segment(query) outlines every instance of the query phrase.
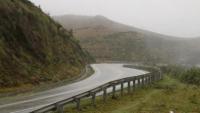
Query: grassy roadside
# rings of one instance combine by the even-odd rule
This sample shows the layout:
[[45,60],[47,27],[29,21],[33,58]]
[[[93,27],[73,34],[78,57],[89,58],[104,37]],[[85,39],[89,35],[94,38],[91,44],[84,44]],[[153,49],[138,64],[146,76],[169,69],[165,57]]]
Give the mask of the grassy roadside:
[[[96,103],[96,108],[95,108],[90,105],[90,100],[83,100],[82,103],[82,109],[79,113],[169,113],[169,111],[173,111],[176,113],[200,113],[200,88],[194,85],[188,85],[184,84],[177,80],[170,77],[170,76],[166,75],[163,80],[153,85],[144,87],[145,88],[137,89],[134,93],[130,94],[125,94],[125,96],[121,97],[120,96],[116,99],[114,100],[110,98],[108,99],[107,103],[103,103],[101,97],[98,97]],[[73,106],[69,107],[70,106],[66,107],[66,113],[78,113]]]
[[7,97],[10,98],[10,96],[19,96],[30,95],[30,94],[46,90],[58,87],[69,84],[75,82],[80,81],[90,76],[94,73],[94,71],[91,66],[86,66],[85,70],[80,74],[77,76],[71,77],[70,79],[66,79],[62,81],[53,83],[54,82],[49,83],[45,83],[37,86],[37,87],[32,86],[34,85],[28,85],[16,88],[14,88],[0,89],[0,100],[3,99],[3,100],[7,98]]

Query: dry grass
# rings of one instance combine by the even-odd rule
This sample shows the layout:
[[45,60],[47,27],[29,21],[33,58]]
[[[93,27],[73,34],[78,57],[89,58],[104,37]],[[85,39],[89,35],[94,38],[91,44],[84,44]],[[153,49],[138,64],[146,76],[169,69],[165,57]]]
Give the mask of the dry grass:
[[98,97],[96,109],[90,105],[90,100],[83,100],[82,103],[82,111],[78,112],[79,111],[76,111],[74,107],[66,107],[66,113],[70,112],[71,113],[169,113],[169,111],[173,111],[176,113],[200,113],[200,91],[199,87],[191,85],[186,85],[178,81],[167,76],[162,81],[158,83],[151,86],[140,89],[139,89],[135,92],[134,93],[129,95],[127,94],[122,97],[118,97],[116,100],[110,99],[106,102],[108,103],[103,103],[101,98],[99,97]]

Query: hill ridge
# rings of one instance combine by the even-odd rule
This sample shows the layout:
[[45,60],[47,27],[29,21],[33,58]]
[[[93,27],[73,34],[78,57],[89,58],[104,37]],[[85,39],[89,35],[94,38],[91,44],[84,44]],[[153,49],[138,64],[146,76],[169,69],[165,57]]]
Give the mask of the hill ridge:
[[[166,63],[188,63],[188,60],[192,61],[193,54],[198,60],[198,56],[196,53],[200,47],[195,40],[188,40],[184,38],[175,37],[164,35],[141,29],[125,25],[111,20],[104,17],[102,21],[98,21],[103,18],[98,19],[94,16],[82,16],[66,15],[64,16],[59,16],[53,18],[67,29],[73,29],[76,39],[80,40],[80,44],[94,56],[99,60],[116,60],[123,61],[146,62],[152,62],[157,63],[155,62]],[[198,39],[197,40],[198,43]]]

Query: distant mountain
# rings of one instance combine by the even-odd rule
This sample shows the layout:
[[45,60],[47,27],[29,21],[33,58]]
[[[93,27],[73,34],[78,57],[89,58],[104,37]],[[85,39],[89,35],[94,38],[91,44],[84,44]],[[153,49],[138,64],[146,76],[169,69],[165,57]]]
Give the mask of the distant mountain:
[[59,81],[65,79],[69,79],[74,76],[78,76],[87,63],[87,56],[78,43],[72,36],[72,34],[70,31],[66,31],[61,25],[57,23],[30,2],[27,0],[0,0],[0,63],[0,87],[16,87],[29,84],[36,85],[45,82],[54,82]]
[[63,26],[68,29],[73,29],[75,33],[75,36],[80,38],[89,37],[105,36],[106,35],[115,33],[119,32],[123,32],[128,31],[132,29],[132,27],[115,22],[110,20],[105,17],[99,15],[97,16],[92,17],[88,16],[69,15],[63,15],[65,16],[59,16],[53,17],[55,20],[61,23],[62,23]]
[[[136,62],[155,63],[155,62],[160,63],[189,63],[186,61],[190,61],[191,57],[192,56],[198,59],[195,55],[199,48],[200,48],[199,44],[195,43],[200,41],[196,41],[184,39],[177,37],[168,36],[148,31],[115,22],[102,16],[87,16],[67,15],[59,16],[53,17],[56,21],[60,23],[67,29],[73,29],[76,39],[80,40],[80,44],[90,52],[98,60],[103,61],[107,60],[116,61],[132,61]],[[196,48],[195,50],[192,48]]]
[[73,29],[77,38],[91,37],[104,36],[115,33],[122,32],[127,32],[132,31],[147,35],[149,35],[161,38],[175,38],[180,39],[176,37],[172,37],[156,33],[150,31],[144,30],[130,26],[119,23],[111,20],[105,17],[100,15],[94,16],[89,16],[71,15],[65,15],[61,16],[54,16],[53,19],[60,23],[67,29]]

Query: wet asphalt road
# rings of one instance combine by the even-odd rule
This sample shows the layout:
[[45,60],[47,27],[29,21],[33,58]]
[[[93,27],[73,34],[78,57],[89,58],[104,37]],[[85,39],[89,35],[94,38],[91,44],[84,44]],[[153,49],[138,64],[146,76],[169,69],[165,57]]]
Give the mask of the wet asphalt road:
[[29,113],[29,112],[42,107],[49,104],[54,103],[61,100],[65,99],[84,92],[94,88],[110,81],[116,80],[122,78],[128,77],[135,76],[147,73],[147,72],[140,70],[132,69],[123,67],[123,64],[108,64],[104,63],[106,64],[93,64],[91,65],[95,72],[93,75],[81,81],[75,83],[60,87],[56,88],[46,91],[40,92],[33,94],[20,97],[20,99],[18,101],[6,103],[7,104],[1,104],[0,107],[0,113]]

